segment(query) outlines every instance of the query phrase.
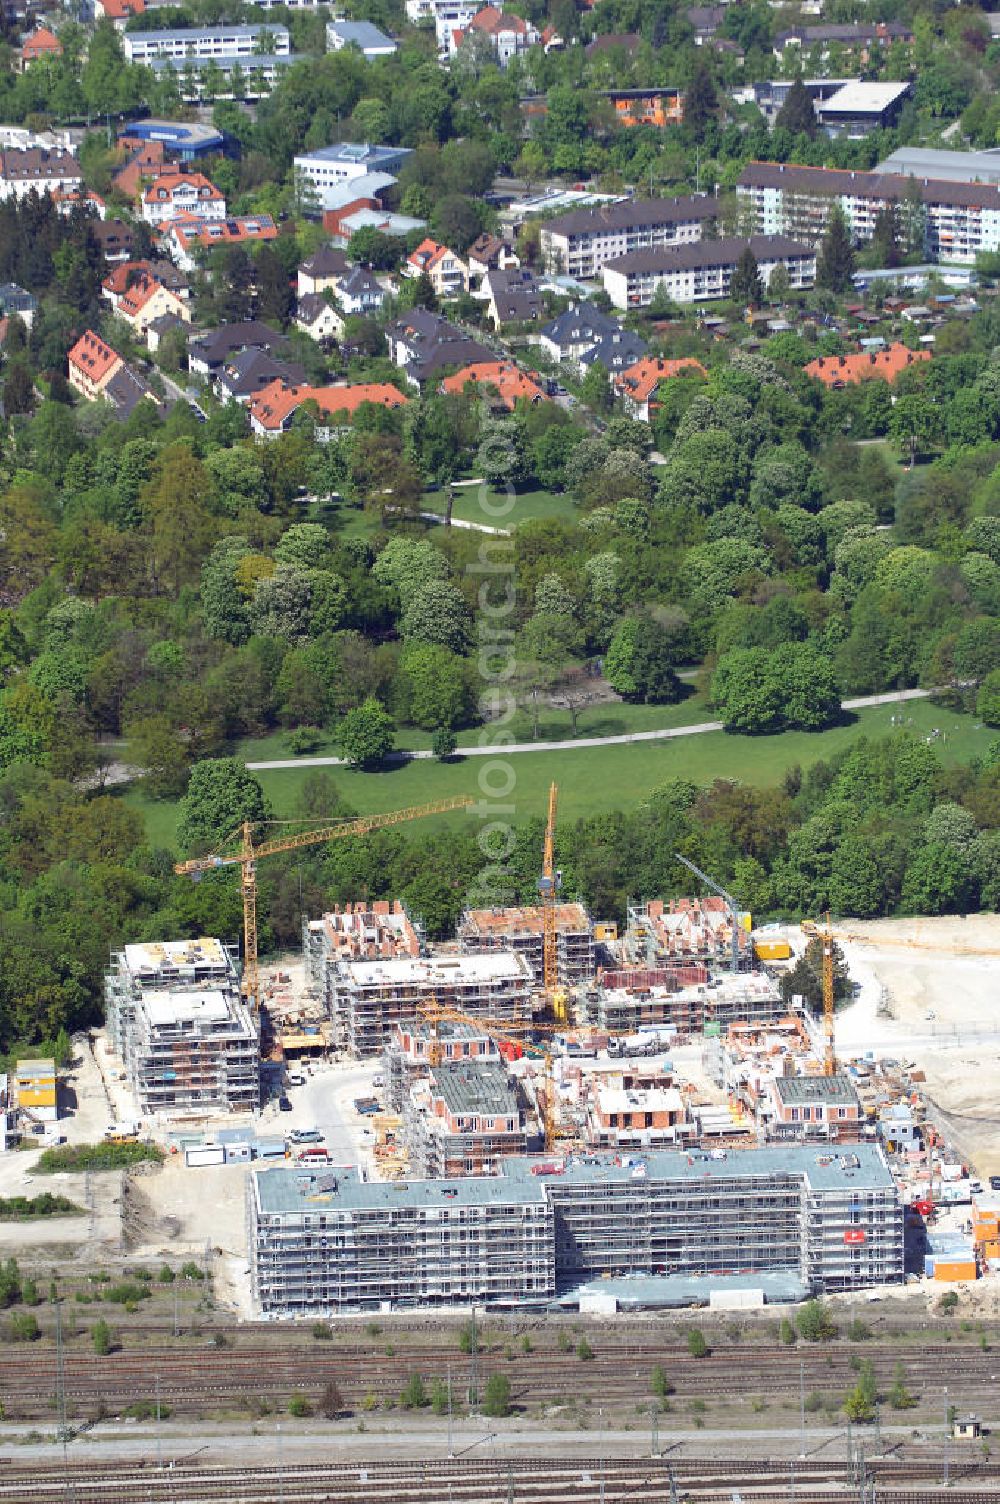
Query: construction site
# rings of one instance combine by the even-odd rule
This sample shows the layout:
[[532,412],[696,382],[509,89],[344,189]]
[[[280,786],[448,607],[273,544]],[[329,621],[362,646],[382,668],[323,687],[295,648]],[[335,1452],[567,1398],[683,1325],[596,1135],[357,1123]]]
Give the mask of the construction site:
[[[740,902],[679,853],[694,892],[630,901],[623,926],[595,916],[563,889],[556,858],[558,789],[551,789],[534,905],[463,911],[453,939],[430,943],[419,918],[398,899],[353,902],[303,919],[303,956],[257,963],[256,870],[270,855],[436,813],[440,803],[262,839],[245,826],[233,848],[178,865],[191,876],[226,865],[239,872],[244,912],[242,946],[208,938],[126,946],[112,957],[107,976],[107,1035],[97,1043],[111,1138],[150,1138],[167,1147],[167,1162],[130,1195],[130,1242],[156,1249],[157,1238],[218,1239],[228,1298],[245,1313],[312,1314],[453,1303],[647,1305],[738,1300],[742,1307],[821,1292],[991,1277],[1000,1267],[1000,1201],[947,1119],[954,1084],[936,1101],[930,1085],[962,1059],[957,1017],[892,1018],[907,1006],[864,962],[865,933],[827,922],[759,929]],[[33,1095],[26,1067],[10,1096],[22,1099],[22,1136]],[[845,958],[853,981],[837,1007],[833,974]],[[968,956],[953,965],[983,969],[972,928]],[[448,1275],[448,1247],[463,1253]]]

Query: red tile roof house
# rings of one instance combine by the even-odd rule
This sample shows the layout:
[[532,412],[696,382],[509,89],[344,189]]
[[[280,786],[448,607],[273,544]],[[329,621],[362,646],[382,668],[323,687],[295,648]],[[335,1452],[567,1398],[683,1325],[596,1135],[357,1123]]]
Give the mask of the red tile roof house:
[[142,196],[141,216],[149,225],[158,226],[186,215],[196,215],[205,220],[223,220],[226,213],[226,202],[223,194],[203,174],[172,167],[149,184]]
[[409,255],[402,269],[402,274],[415,279],[426,272],[438,297],[448,297],[468,289],[468,269],[466,264],[447,247],[427,237]]
[[897,342],[884,349],[845,356],[832,356],[818,357],[804,366],[805,375],[818,379],[830,389],[871,379],[883,379],[892,384],[903,371],[913,364],[930,360],[931,352],[925,349],[914,351]]
[[124,30],[130,17],[142,14],[145,10],[145,0],[94,0],[94,21],[104,18],[110,20],[118,31]]
[[645,357],[612,377],[613,384],[624,400],[624,404],[631,416],[648,422],[657,405],[655,398],[661,382],[675,377],[685,371],[692,371],[707,379],[708,371],[696,358],[663,359],[654,357]]
[[26,38],[20,50],[20,65],[21,71],[40,58],[47,57],[57,58],[63,54],[62,45],[52,31],[43,26],[40,26]]
[[537,384],[510,362],[483,362],[469,365],[448,377],[441,384],[441,390],[448,394],[467,394],[477,388],[482,388],[485,396],[494,393],[497,404],[512,412],[517,401],[526,401],[532,405],[546,399],[546,394]]
[[68,380],[70,385],[88,400],[94,400],[99,397],[110,380],[124,365],[123,358],[91,330],[87,330],[70,350],[68,356]]
[[531,24],[516,14],[502,11],[495,6],[487,5],[475,14],[468,25],[466,33],[475,32],[488,37],[497,56],[499,66],[504,69],[513,57],[524,53],[539,40],[538,32]]
[[314,402],[324,415],[344,414],[349,421],[363,403],[374,403],[387,408],[395,408],[406,404],[408,400],[394,385],[383,383],[369,383],[315,387],[305,385],[288,387],[278,380],[260,391],[248,404],[253,432],[265,437],[276,437],[287,429],[295,412],[307,402]]
[[279,230],[269,214],[233,217],[205,222],[196,215],[186,214],[164,226],[161,232],[162,242],[178,266],[185,271],[193,271],[197,265],[196,254],[199,250],[208,250],[215,246],[245,244],[275,240]]

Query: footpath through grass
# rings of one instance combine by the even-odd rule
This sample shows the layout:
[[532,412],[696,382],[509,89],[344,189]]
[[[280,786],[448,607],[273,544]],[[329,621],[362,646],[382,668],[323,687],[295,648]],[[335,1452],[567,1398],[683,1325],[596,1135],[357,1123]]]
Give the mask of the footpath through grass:
[[[580,511],[568,494],[536,489],[517,493],[509,510],[506,493],[487,488],[484,499],[481,486],[469,486],[456,488],[452,518],[508,530],[525,521],[555,519],[572,522],[579,521]],[[435,512],[443,516],[447,509],[448,493],[447,486],[425,493],[422,499],[422,510]]]
[[[847,747],[859,737],[881,738],[901,726],[924,737],[938,731],[933,743],[945,763],[962,763],[984,754],[996,734],[970,717],[957,715],[922,700],[861,710],[848,723],[820,733],[793,732],[754,738],[712,732],[663,741],[515,754],[507,759],[515,780],[511,795],[501,802],[513,804],[515,823],[543,815],[550,782],[559,782],[561,820],[567,821],[637,804],[661,783],[679,776],[703,785],[721,777],[765,787],[779,783],[787,769],[797,764],[805,768]],[[380,812],[464,793],[480,800],[479,776],[492,759],[477,758],[450,761],[420,760],[368,773],[338,767],[328,770],[344,799],[360,813]],[[278,818],[295,817],[303,780],[310,769],[297,767],[257,774]],[[144,814],[151,843],[172,848],[176,823],[176,804],[149,800],[139,789],[130,789],[123,797]],[[468,819],[458,813],[429,818],[420,828]]]

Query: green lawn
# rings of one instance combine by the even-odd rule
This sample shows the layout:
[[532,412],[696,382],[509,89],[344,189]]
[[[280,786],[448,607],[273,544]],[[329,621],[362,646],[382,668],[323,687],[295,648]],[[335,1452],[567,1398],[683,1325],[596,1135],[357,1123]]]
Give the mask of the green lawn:
[[[945,762],[962,763],[984,752],[996,733],[978,726],[972,717],[959,716],[921,701],[902,707],[882,706],[859,712],[853,722],[818,734],[793,732],[771,737],[750,738],[710,733],[670,741],[511,755],[510,762],[516,781],[510,797],[516,822],[543,814],[550,781],[560,784],[560,816],[567,821],[614,808],[631,807],[668,778],[683,777],[702,783],[728,777],[763,786],[778,783],[787,768],[797,763],[805,767],[847,746],[860,735],[879,737],[892,731],[891,717],[901,715],[909,730],[926,735],[935,727],[945,733],[937,745]],[[444,764],[426,759],[371,774],[338,768],[329,770],[344,798],[361,813],[384,811],[462,793],[481,798],[478,780],[488,760],[475,758]],[[268,771],[258,775],[278,817],[292,817],[306,769]],[[129,790],[123,797],[144,814],[151,842],[171,846],[175,819],[174,805],[149,801],[138,790]],[[454,823],[468,817],[458,814],[433,818]]]
[[[578,714],[578,730],[574,733],[569,714],[566,710],[548,709],[539,717],[538,741],[570,740],[574,735],[592,737],[627,734],[633,732],[693,724],[716,718],[701,695],[693,692],[680,704],[665,706],[613,703],[587,707]],[[233,752],[248,761],[281,760],[292,756],[287,744],[288,732],[280,731],[264,737],[244,739],[237,744]],[[406,726],[397,733],[396,744],[400,750],[430,749],[433,733]],[[517,743],[534,740],[530,717],[520,709],[502,729],[511,733]],[[457,732],[459,746],[480,745],[480,738],[490,729],[477,727]],[[333,735],[326,737],[317,751],[308,755],[339,755]]]
[[[470,486],[457,489],[453,517],[459,520],[481,523],[488,526],[509,529],[524,521],[554,518],[575,523],[581,514],[568,494],[559,494],[543,490],[528,490],[518,493],[511,508],[507,510],[508,500],[505,493],[488,488],[484,504],[480,486]],[[423,509],[443,515],[447,507],[447,487],[424,493]]]

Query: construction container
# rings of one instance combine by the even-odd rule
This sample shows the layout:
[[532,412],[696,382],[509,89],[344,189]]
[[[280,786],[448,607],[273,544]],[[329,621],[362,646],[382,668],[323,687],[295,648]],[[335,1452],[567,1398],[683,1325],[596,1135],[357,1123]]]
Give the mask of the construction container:
[[975,1259],[967,1260],[962,1259],[952,1260],[938,1258],[933,1261],[933,1277],[936,1282],[949,1282],[974,1281],[977,1277],[977,1267]]
[[756,938],[754,942],[754,951],[756,958],[760,961],[781,961],[791,959],[791,948],[787,940]]
[[248,1141],[225,1144],[225,1163],[249,1163],[253,1157],[253,1145]]
[[199,1167],[221,1165],[225,1163],[226,1155],[226,1148],[222,1145],[213,1144],[185,1149],[185,1164],[189,1167]]

